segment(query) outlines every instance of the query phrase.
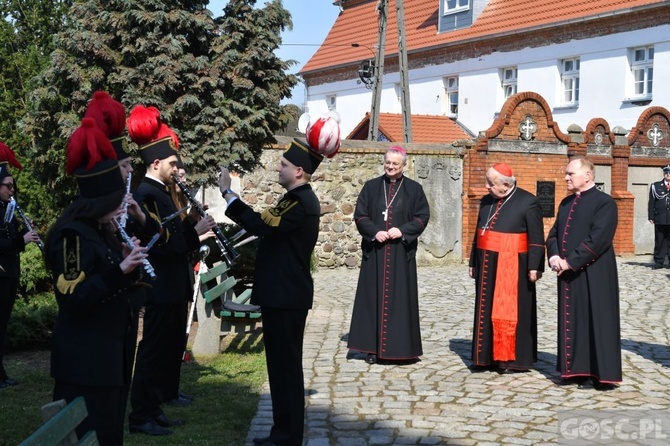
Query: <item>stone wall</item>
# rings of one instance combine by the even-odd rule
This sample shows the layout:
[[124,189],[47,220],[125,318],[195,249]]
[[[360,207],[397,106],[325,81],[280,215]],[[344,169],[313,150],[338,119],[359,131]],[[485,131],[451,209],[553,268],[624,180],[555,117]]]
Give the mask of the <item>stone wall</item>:
[[[319,238],[315,250],[318,267],[331,268],[359,268],[361,256],[360,245],[361,239],[353,220],[356,201],[364,182],[383,173],[383,154],[390,144],[361,141],[342,141],[342,148],[333,158],[324,160],[313,176],[311,184],[321,203],[321,225]],[[424,187],[431,209],[431,218],[425,233],[420,237],[417,259],[420,264],[437,264],[461,261],[461,230],[462,208],[461,200],[462,148],[457,146],[407,144],[408,160],[407,176],[420,182]],[[243,200],[258,211],[274,205],[285,191],[277,182],[277,168],[282,152],[291,140],[280,136],[278,146],[263,152],[261,162],[265,168],[259,169],[233,182],[233,189],[240,192]],[[225,205],[216,190],[208,190],[204,196],[216,221],[224,221]]]
[[[565,186],[565,166],[572,155],[588,155],[596,166],[596,185],[615,199],[618,209],[618,223],[614,243],[616,254],[646,254],[653,245],[653,227],[647,223],[646,208],[649,184],[661,178],[660,168],[670,163],[670,111],[661,107],[651,107],[642,111],[636,126],[629,131],[619,127],[611,128],[603,118],[593,118],[585,130],[573,125],[564,134],[553,120],[550,107],[542,97],[532,92],[522,92],[509,98],[490,128],[471,141],[460,141],[453,144],[403,144],[408,153],[407,176],[420,182],[424,187],[431,209],[431,218],[426,230],[419,240],[418,263],[433,265],[467,260],[473,239],[480,199],[487,194],[485,175],[488,168],[497,162],[506,162],[512,167],[520,187],[537,194],[538,182],[554,184],[554,195],[549,199],[554,211],[568,192]],[[356,199],[365,181],[382,174],[382,160],[389,143],[343,140],[341,150],[334,158],[324,160],[312,179],[312,185],[321,202],[322,209],[320,235],[315,251],[318,266],[330,268],[344,267],[355,268],[360,264],[360,237],[353,221]],[[279,137],[276,147],[265,150],[260,161],[265,167],[235,180],[232,189],[241,192],[242,198],[259,211],[274,205],[285,191],[277,182],[276,166],[291,138]],[[225,221],[225,204],[217,191],[208,190],[203,197],[216,221]],[[553,224],[555,213],[550,210],[544,219],[545,236]]]

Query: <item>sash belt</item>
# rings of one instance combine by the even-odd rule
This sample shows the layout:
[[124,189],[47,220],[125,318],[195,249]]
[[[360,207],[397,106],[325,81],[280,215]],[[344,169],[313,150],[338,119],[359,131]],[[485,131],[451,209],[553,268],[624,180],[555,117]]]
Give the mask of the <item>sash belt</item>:
[[478,230],[477,239],[477,248],[483,250],[497,252],[498,256],[492,312],[493,336],[493,359],[497,361],[515,361],[516,331],[518,316],[518,291],[519,267],[518,254],[528,252],[528,241],[526,233],[503,233],[489,230],[485,230],[483,236]]

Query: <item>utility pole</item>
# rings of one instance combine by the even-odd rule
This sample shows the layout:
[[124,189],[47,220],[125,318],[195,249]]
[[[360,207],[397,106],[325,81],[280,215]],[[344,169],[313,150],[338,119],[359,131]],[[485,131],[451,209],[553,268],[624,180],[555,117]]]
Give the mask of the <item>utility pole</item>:
[[398,50],[401,97],[401,111],[403,120],[404,142],[408,143],[412,142],[411,110],[409,88],[408,65],[405,30],[404,7],[403,0],[396,0],[396,15],[398,31]]
[[374,81],[372,97],[371,110],[369,124],[369,133],[368,140],[373,141],[377,141],[379,134],[379,112],[381,101],[381,93],[384,68],[384,61],[386,34],[386,30],[388,13],[388,0],[379,0],[377,7],[379,16],[378,27],[378,39],[377,50],[374,69]]

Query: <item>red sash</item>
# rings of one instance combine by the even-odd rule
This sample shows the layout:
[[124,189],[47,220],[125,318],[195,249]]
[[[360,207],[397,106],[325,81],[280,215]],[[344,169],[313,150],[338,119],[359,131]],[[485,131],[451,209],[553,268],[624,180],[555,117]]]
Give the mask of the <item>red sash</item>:
[[482,234],[478,233],[477,248],[498,253],[495,288],[494,292],[492,313],[493,333],[493,359],[497,361],[515,361],[516,331],[518,316],[518,254],[528,252],[528,241],[526,233],[504,233],[488,230]]

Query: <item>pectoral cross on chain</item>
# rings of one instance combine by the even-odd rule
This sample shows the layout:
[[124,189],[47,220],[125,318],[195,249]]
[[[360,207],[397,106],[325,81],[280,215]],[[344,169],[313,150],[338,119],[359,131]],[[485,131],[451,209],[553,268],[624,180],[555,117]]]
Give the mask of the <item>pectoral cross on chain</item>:
[[384,217],[384,221],[387,221],[388,215],[388,209],[386,209],[386,210],[382,212],[382,214]]

